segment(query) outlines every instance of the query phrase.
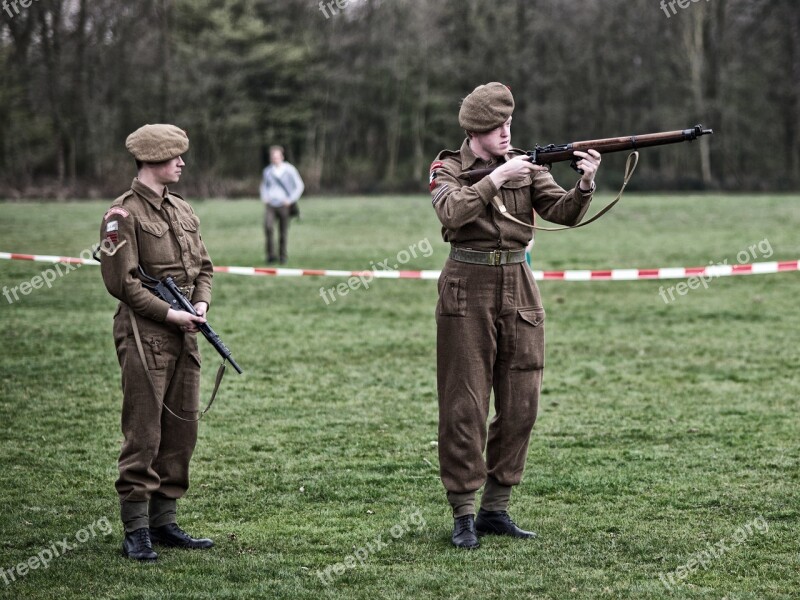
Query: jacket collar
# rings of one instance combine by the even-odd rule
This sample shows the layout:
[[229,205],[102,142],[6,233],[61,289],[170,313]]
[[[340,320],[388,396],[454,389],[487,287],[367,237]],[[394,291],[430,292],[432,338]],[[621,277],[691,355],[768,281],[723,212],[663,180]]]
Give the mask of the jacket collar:
[[153,206],[156,210],[160,210],[164,200],[168,200],[169,192],[168,188],[165,185],[164,189],[163,196],[159,196],[155,191],[140,181],[138,177],[133,179],[131,189],[137,194]]
[[471,149],[469,142],[469,138],[465,138],[460,150],[462,166],[462,170],[465,171],[470,170],[476,163],[480,162],[484,166],[489,166],[501,162],[495,159],[489,162],[486,161],[477,156]]

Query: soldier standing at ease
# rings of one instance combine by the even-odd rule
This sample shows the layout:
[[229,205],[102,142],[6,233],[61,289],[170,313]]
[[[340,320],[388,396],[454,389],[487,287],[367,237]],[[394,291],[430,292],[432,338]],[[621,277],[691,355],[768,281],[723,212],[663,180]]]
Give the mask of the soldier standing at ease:
[[[181,157],[190,147],[186,133],[173,125],[146,125],[127,137],[126,146],[136,160],[138,171],[130,190],[115,200],[103,218],[101,229],[102,250],[101,273],[108,292],[120,301],[114,317],[113,333],[122,374],[123,403],[121,425],[124,439],[119,460],[119,477],[116,482],[125,534],[122,552],[131,559],[151,561],[157,558],[151,543],[191,549],[208,548],[214,544],[210,539],[193,539],[176,524],[176,504],[189,487],[189,464],[197,438],[199,404],[200,358],[196,339],[197,323],[204,323],[211,297],[212,264],[199,232],[199,220],[188,203],[166,187],[179,181],[185,163]],[[148,275],[162,280],[170,274],[195,306],[198,316],[174,309],[143,286],[137,273],[140,265]]]
[[[496,82],[477,87],[462,103],[458,119],[467,136],[459,151],[442,151],[432,165],[430,180],[433,206],[441,222],[444,241],[451,243],[451,252],[438,281],[439,299],[436,311],[440,474],[454,515],[453,545],[464,548],[478,548],[478,534],[499,534],[531,539],[537,534],[520,529],[507,514],[512,487],[521,481],[531,432],[536,418],[544,363],[544,312],[538,287],[525,261],[525,250],[533,231],[502,216],[490,201],[497,194],[515,218],[532,225],[535,211],[545,219],[564,225],[576,225],[588,209],[601,156],[596,151],[574,152],[584,175],[570,192],[558,186],[546,168],[531,163],[522,151],[510,147],[511,116],[515,105],[510,89]],[[469,185],[465,171],[499,165],[495,171],[474,185]],[[486,429],[491,391],[495,393],[495,415]],[[475,492],[484,486],[480,510],[475,517]]]

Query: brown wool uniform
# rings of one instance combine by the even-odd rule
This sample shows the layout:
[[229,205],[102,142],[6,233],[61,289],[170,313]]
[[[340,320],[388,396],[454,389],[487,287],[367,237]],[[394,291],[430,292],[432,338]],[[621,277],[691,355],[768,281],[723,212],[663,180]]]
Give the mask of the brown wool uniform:
[[[119,478],[115,484],[122,506],[122,516],[127,532],[148,526],[157,527],[175,521],[175,502],[189,487],[189,464],[197,438],[197,423],[179,420],[162,408],[162,403],[184,418],[196,419],[199,409],[200,356],[195,333],[184,333],[178,326],[164,322],[170,306],[142,286],[138,274],[139,264],[149,276],[162,280],[170,274],[179,287],[186,289],[193,304],[201,301],[210,304],[213,267],[199,231],[199,220],[188,203],[179,196],[165,189],[163,197],[134,178],[130,191],[114,201],[104,217],[101,228],[102,247],[110,250],[102,255],[102,276],[109,293],[120,300],[114,319],[114,338],[122,375],[123,400],[122,417],[123,443],[119,460]],[[137,348],[128,307],[135,313],[149,371],[158,391],[158,398],[154,396]]]
[[[487,510],[506,510],[512,487],[520,482],[525,463],[529,439],[536,418],[544,364],[544,312],[538,288],[527,263],[492,266],[457,262],[451,258],[446,262],[438,283],[439,299],[436,311],[437,329],[437,371],[439,406],[439,444],[440,474],[456,517],[474,513],[474,493],[486,483],[482,506]],[[490,203],[498,191],[489,176],[471,187],[463,175],[468,170],[491,166],[473,153],[466,139],[459,151],[441,151],[431,168],[431,193],[435,210],[443,226],[443,239],[454,247],[485,251],[523,250],[532,238],[532,230],[503,217]],[[592,194],[580,192],[578,183],[569,193],[556,184],[549,172],[539,172],[521,181],[505,183],[498,193],[511,214],[522,222],[533,223],[533,211],[554,224],[573,225],[579,222],[588,209]],[[491,390],[495,395],[495,414],[486,432]],[[523,153],[512,149],[507,158]]]

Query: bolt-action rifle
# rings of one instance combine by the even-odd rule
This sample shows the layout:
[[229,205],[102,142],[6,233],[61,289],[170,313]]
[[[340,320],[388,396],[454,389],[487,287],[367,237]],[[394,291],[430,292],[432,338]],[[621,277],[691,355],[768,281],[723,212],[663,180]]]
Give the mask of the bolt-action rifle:
[[[582,174],[582,170],[577,167],[578,160],[574,155],[575,150],[585,152],[592,149],[601,154],[613,153],[649,147],[692,141],[704,135],[714,134],[712,129],[705,129],[701,124],[689,129],[620,137],[581,141],[560,145],[551,144],[543,147],[536,144],[533,150],[527,152],[528,158],[534,164],[550,167],[553,163],[570,161],[570,166]],[[466,173],[471,185],[477,183],[501,165],[497,165],[492,167],[472,170]]]

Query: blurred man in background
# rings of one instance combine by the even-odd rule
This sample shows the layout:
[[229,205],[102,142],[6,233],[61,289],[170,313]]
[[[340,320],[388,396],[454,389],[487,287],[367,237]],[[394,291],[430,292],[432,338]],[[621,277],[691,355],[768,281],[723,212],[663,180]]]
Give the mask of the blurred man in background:
[[[273,264],[280,259],[280,264],[286,264],[288,257],[287,250],[289,222],[293,212],[298,215],[297,203],[304,190],[304,183],[297,170],[294,166],[284,160],[284,149],[280,146],[271,146],[270,151],[270,165],[264,169],[260,190],[261,200],[266,205],[265,224],[267,264]],[[274,225],[277,218],[279,228],[279,257],[275,251]]]

